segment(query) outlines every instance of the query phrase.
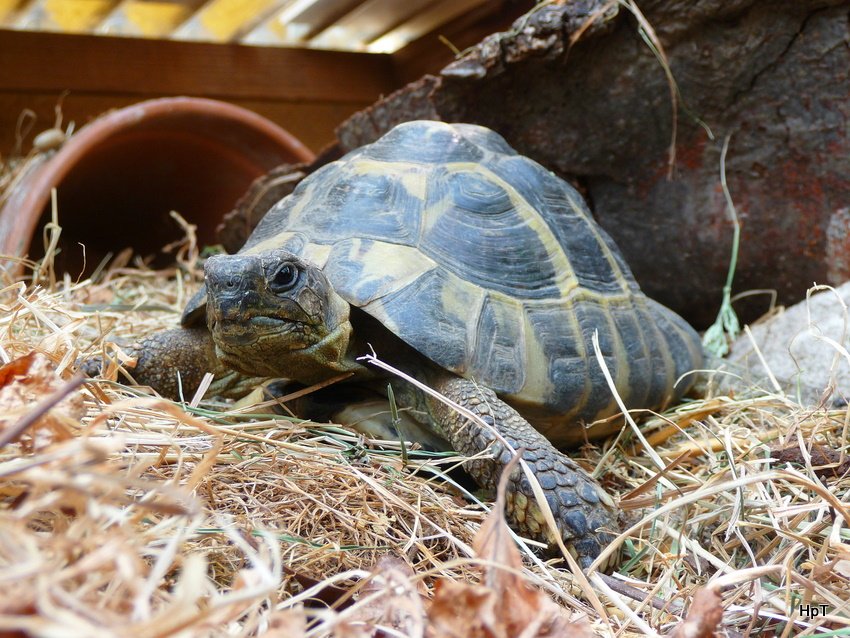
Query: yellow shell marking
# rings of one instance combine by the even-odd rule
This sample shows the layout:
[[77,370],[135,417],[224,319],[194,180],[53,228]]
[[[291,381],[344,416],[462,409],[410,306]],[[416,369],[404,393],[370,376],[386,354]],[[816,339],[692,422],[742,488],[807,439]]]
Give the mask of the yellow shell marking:
[[[517,394],[523,402],[540,405],[544,405],[556,390],[549,374],[548,365],[541,365],[541,362],[548,362],[549,358],[527,313],[523,312],[521,319],[525,338],[526,358],[524,365],[526,377],[524,385]],[[570,322],[570,333],[575,335],[576,348],[583,353],[584,345],[575,315],[571,312],[564,312],[563,317]],[[585,377],[585,386],[581,394],[581,401],[577,401],[575,408],[576,413],[582,407],[589,393],[590,387],[589,377]],[[562,301],[556,304],[546,304],[556,306],[553,310],[567,305]]]
[[[362,268],[359,283],[381,282],[377,293],[364,306],[364,310],[384,296],[409,285],[424,273],[438,266],[435,262],[414,247],[386,243],[378,241],[351,239],[351,248],[346,259],[359,263]],[[392,274],[388,274],[387,264],[393,262]]]

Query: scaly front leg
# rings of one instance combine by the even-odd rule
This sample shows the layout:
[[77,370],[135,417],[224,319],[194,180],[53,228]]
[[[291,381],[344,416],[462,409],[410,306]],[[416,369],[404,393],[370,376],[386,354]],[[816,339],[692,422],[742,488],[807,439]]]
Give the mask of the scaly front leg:
[[[215,376],[208,395],[241,398],[265,379],[250,377],[235,371],[221,363],[215,352],[215,346],[207,328],[178,328],[154,333],[124,350],[136,359],[136,365],[127,369],[137,384],[150,386],[165,398],[179,399],[182,389],[182,397],[187,400],[192,398],[207,371]],[[96,357],[82,363],[80,367],[89,377],[101,374],[102,361]]]
[[[582,469],[571,459],[559,451],[515,410],[499,399],[491,390],[479,387],[472,381],[448,374],[441,374],[429,379],[429,385],[438,392],[477,415],[491,427],[484,427],[431,396],[424,395],[424,406],[435,426],[457,451],[469,456],[488,451],[490,456],[468,462],[465,467],[479,485],[494,492],[502,470],[514,454],[503,444],[493,430],[497,431],[514,450],[525,448],[523,457],[540,483],[566,546],[574,551],[582,568],[588,567],[604,546],[612,541],[617,527],[617,511],[610,496]],[[552,545],[554,540],[534,497],[530,483],[519,467],[512,474],[507,497],[507,517],[520,533]]]

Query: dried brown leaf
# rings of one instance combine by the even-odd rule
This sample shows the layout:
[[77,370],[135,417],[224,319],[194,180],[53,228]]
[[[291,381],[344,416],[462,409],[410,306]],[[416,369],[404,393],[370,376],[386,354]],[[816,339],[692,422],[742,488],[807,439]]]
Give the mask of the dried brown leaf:
[[[0,433],[12,427],[38,407],[40,403],[68,384],[57,371],[55,367],[48,357],[34,351],[0,367]],[[28,449],[59,440],[66,440],[72,437],[73,433],[68,426],[67,422],[78,422],[85,412],[82,395],[77,391],[71,391],[69,395],[63,397],[61,393],[55,397],[56,404],[49,406],[44,415],[27,425],[28,431],[23,440]],[[17,432],[7,438],[11,440],[19,438],[21,434]]]
[[307,627],[307,623],[305,611],[301,605],[297,607],[274,611],[271,615],[268,629],[259,635],[262,638],[302,638],[306,635]]
[[508,477],[520,459],[518,454],[504,469],[498,488],[496,503],[474,539],[473,547],[477,555],[485,561],[482,586],[441,580],[437,584],[434,599],[428,613],[429,625],[426,635],[430,638],[459,638],[465,636],[472,638],[542,638],[558,636],[588,637],[592,635],[586,623],[573,623],[564,609],[557,605],[523,576],[521,556],[510,534],[504,515],[505,495]]
[[710,587],[703,587],[696,590],[685,620],[676,627],[670,635],[674,638],[713,638],[722,619],[723,607],[719,592]]
[[817,582],[823,584],[835,579],[850,579],[850,560],[839,557],[823,565],[815,564],[811,565],[811,576]]
[[522,561],[521,556],[511,535],[505,519],[504,513],[506,478],[512,470],[511,463],[505,469],[499,485],[497,499],[490,513],[484,521],[474,539],[473,550],[478,557],[488,562],[489,567],[484,570],[485,585],[499,593],[512,588],[519,577],[514,572],[522,570]]
[[33,351],[26,355],[13,360],[6,364],[0,367],[0,387],[4,387],[17,380],[26,376],[35,361],[36,353]]
[[493,638],[506,635],[496,617],[497,597],[491,588],[446,580],[439,580],[435,586],[435,596],[428,613],[428,626],[427,637],[432,638]]
[[[360,590],[359,599],[354,613],[338,625],[334,633],[336,638],[382,638],[388,635],[402,635],[412,638],[422,638],[425,630],[425,616],[423,602],[424,593],[417,590],[413,577],[413,571],[407,563],[396,557],[388,556],[380,559],[373,569],[372,576]],[[385,632],[383,628],[394,630],[392,634]]]
[[[809,452],[811,464],[816,475],[820,478],[837,478],[850,471],[850,458],[844,457],[836,450],[817,444],[811,444]],[[794,443],[772,446],[771,451],[779,463],[789,463],[802,466],[806,466],[806,460],[798,444]]]

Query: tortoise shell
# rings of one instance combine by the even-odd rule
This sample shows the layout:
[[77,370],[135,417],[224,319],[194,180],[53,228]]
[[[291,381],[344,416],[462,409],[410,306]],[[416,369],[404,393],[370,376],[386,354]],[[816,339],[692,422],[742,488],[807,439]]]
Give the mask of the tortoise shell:
[[[491,388],[516,407],[555,443],[576,439],[576,428],[563,428],[564,423],[601,418],[618,410],[593,351],[592,336],[597,331],[600,348],[621,397],[629,407],[658,407],[687,389],[687,382],[674,389],[676,378],[700,364],[701,348],[697,334],[679,316],[643,295],[610,236],[595,223],[576,189],[534,161],[517,154],[498,133],[476,125],[418,121],[399,125],[376,142],[356,150],[313,173],[267,213],[240,252],[251,253],[281,247],[321,267],[334,288],[347,301],[380,321],[386,328],[438,365]],[[186,321],[197,315],[201,298],[187,308]]]

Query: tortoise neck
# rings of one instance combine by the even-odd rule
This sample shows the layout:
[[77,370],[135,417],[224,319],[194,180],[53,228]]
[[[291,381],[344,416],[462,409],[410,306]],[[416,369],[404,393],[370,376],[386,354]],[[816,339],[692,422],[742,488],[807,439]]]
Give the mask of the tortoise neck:
[[345,372],[352,372],[360,376],[363,372],[363,367],[355,358],[363,353],[359,351],[358,340],[354,338],[354,332],[350,317],[351,306],[331,288],[328,292],[325,320],[325,326],[331,329],[321,340],[311,347],[293,353],[292,360],[287,362],[291,369],[296,372],[292,377],[303,383],[316,383]]

